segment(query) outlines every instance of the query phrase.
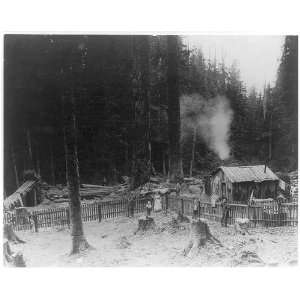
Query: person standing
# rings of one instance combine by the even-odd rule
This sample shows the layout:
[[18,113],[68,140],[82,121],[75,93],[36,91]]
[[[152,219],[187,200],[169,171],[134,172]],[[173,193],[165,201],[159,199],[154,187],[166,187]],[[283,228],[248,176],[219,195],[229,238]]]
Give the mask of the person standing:
[[207,195],[205,193],[204,185],[203,187],[201,184],[200,189],[200,193],[199,198],[198,209],[199,217],[201,214],[201,203],[203,203],[207,201]]
[[224,196],[223,195],[221,202],[222,211],[221,226],[223,227],[227,227],[227,224],[229,216],[229,211],[230,209],[227,198]]
[[197,218],[198,216],[198,212],[199,204],[200,204],[198,199],[194,199],[193,206],[193,218]]
[[131,191],[133,192],[129,192],[128,197],[128,217],[133,217],[134,215],[135,204],[137,195],[135,191]]
[[146,216],[147,218],[150,217],[152,208],[152,205],[150,200],[149,199],[146,205]]
[[179,199],[181,190],[181,183],[178,181],[176,184],[175,191],[176,189],[176,195],[177,199]]

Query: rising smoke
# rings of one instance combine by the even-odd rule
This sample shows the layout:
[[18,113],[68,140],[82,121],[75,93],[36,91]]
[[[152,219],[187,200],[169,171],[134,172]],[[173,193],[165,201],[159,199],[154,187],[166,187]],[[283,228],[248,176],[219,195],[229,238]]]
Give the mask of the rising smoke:
[[192,133],[196,127],[197,134],[201,136],[209,148],[213,151],[223,160],[229,158],[230,152],[229,141],[230,127],[233,116],[233,112],[230,106],[230,104],[227,98],[223,96],[219,96],[209,99],[205,99],[198,94],[191,95],[183,95],[180,100],[181,104],[182,139],[184,139]]

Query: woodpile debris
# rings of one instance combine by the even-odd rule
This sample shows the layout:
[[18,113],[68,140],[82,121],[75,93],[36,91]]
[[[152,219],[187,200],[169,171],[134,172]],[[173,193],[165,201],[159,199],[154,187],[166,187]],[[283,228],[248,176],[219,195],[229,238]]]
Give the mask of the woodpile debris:
[[263,266],[265,265],[264,261],[260,258],[256,252],[248,250],[243,250],[239,255],[237,259],[234,261],[234,265],[239,266],[243,266],[243,265],[247,266],[250,265]]
[[290,183],[290,190],[293,203],[294,202],[298,202],[298,171],[294,171],[289,173]]
[[[128,185],[126,183],[113,186],[108,186],[88,184],[81,184],[80,189],[80,195],[82,199],[102,198],[113,193],[116,194],[120,194],[128,189]],[[68,192],[67,188],[61,185],[51,186],[44,183],[42,185],[43,194],[43,198],[58,203],[68,202]]]
[[[125,198],[124,196],[129,190],[129,178],[123,175],[123,183],[121,184],[111,186],[107,185],[87,184],[80,184],[80,193],[82,202],[97,201],[118,201]],[[33,210],[51,206],[60,207],[68,205],[69,199],[67,186],[60,184],[50,185],[45,182],[40,182],[39,184],[41,196],[41,201],[39,205],[35,207],[28,207],[29,212]],[[170,182],[164,178],[158,177],[151,177],[148,182],[132,191],[134,193],[138,193],[140,197],[161,197],[162,201],[171,194],[177,192],[177,188],[176,184]],[[188,195],[193,196],[198,195],[198,185],[203,183],[202,179],[191,177],[193,178],[184,178],[184,180],[181,184],[180,192],[182,196]],[[154,201],[153,205],[157,206],[158,202]],[[189,187],[193,187],[190,190]]]

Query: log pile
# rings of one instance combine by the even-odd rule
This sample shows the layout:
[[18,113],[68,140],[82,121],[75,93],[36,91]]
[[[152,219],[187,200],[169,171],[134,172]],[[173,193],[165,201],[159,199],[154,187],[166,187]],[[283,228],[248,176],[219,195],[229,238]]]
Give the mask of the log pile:
[[[80,184],[80,195],[82,200],[91,200],[89,199],[105,201],[107,197],[110,200],[119,200],[122,196],[129,188],[129,180],[124,176],[124,183],[122,184],[111,186],[106,185],[86,184]],[[151,177],[149,182],[137,188],[136,191],[143,197],[156,194],[164,195],[176,192],[176,188],[174,184],[163,180],[162,178],[156,177]],[[68,202],[68,192],[67,187],[60,184],[53,186],[47,184],[46,182],[41,183],[42,204],[49,205],[54,203],[59,204],[63,204]],[[185,184],[189,187],[191,183],[193,185],[201,183],[201,179],[195,178],[185,178]]]
[[290,189],[293,203],[294,202],[298,202],[298,171],[294,171],[289,173],[290,181]]
[[[128,185],[125,183],[120,185],[112,186],[95,185],[89,184],[81,184],[80,189],[80,195],[82,199],[101,198],[111,194],[120,194],[128,189]],[[53,201],[56,203],[62,203],[68,201],[68,193],[67,188],[59,185],[55,186],[49,186],[44,183],[42,187],[44,191],[43,196],[47,199]]]

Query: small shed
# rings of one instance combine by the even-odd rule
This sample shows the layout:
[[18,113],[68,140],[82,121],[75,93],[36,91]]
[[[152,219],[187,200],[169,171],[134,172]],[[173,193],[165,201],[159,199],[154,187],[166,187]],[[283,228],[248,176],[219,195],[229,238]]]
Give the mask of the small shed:
[[261,199],[264,198],[271,198],[275,199],[277,195],[277,188],[279,179],[269,168],[264,165],[256,165],[254,166],[221,166],[212,173],[211,180],[211,192],[221,197],[224,196],[231,202],[247,203],[253,191],[253,197]]
[[34,206],[38,204],[39,197],[38,192],[38,180],[27,180],[12,194],[8,197],[4,199],[4,208],[5,210],[9,210],[13,209],[17,207],[30,206]]

